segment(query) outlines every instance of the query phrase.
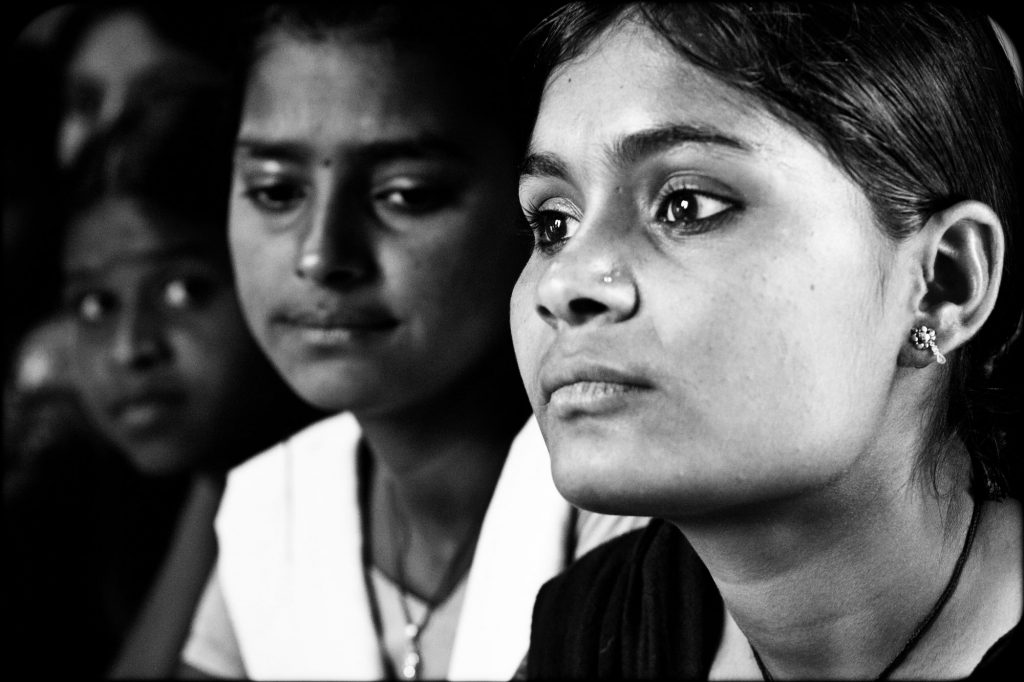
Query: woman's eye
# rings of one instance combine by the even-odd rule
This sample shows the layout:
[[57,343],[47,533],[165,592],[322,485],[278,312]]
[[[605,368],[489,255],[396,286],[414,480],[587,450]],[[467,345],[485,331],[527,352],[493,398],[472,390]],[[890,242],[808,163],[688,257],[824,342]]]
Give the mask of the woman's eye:
[[549,210],[537,211],[533,216],[527,216],[534,233],[536,246],[542,250],[548,251],[556,248],[567,240],[571,235],[575,219],[562,212]]
[[694,226],[735,208],[736,203],[707,193],[691,189],[674,190],[662,200],[656,212],[656,219],[660,222],[670,225]]
[[116,303],[114,296],[105,292],[93,291],[84,293],[77,297],[74,304],[74,315],[78,321],[91,325],[99,324],[115,309]]
[[308,196],[305,189],[301,184],[290,182],[279,182],[268,184],[251,186],[245,190],[244,194],[249,201],[259,209],[271,213],[284,213],[298,206]]
[[450,198],[450,192],[444,189],[430,186],[416,186],[409,187],[386,189],[374,193],[374,200],[388,208],[410,213],[416,213],[434,210],[444,205]]
[[214,288],[214,283],[208,279],[197,277],[177,277],[166,282],[163,287],[162,298],[164,305],[172,309],[182,309],[198,307],[204,304],[212,295]]

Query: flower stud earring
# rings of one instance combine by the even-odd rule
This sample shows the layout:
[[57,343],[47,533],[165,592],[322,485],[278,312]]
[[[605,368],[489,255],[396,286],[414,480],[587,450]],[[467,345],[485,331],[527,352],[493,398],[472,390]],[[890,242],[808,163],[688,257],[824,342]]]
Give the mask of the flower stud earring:
[[939,350],[936,344],[936,331],[924,325],[911,329],[909,340],[917,350],[930,350],[934,356],[937,364],[946,364],[946,358]]

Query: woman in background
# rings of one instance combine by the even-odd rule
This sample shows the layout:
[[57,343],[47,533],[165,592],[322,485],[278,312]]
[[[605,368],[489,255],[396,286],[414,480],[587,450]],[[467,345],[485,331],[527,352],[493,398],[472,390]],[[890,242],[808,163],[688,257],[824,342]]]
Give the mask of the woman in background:
[[54,59],[63,64],[60,95],[61,99],[55,149],[59,165],[67,168],[91,137],[112,127],[135,102],[143,100],[169,107],[182,100],[177,96],[185,92],[213,91],[223,88],[231,74],[238,47],[237,17],[228,9],[211,6],[199,8],[162,3],[113,2],[95,4],[81,3],[64,7],[53,42]]
[[270,10],[255,42],[238,137],[230,222],[231,247],[246,319],[267,355],[299,396],[336,415],[307,428],[232,472],[217,523],[220,552],[216,574],[199,608],[184,658],[192,673],[261,679],[509,679],[526,651],[531,607],[537,588],[579,554],[637,521],[577,513],[553,488],[547,456],[516,371],[508,327],[507,300],[527,250],[516,232],[515,167],[521,151],[506,65],[526,16],[497,9],[486,18],[417,3],[351,3],[334,7],[284,6]]
[[71,673],[101,675],[112,665],[114,675],[160,677],[173,672],[191,614],[217,553],[212,523],[227,470],[252,452],[311,420],[316,413],[298,400],[276,376],[247,331],[235,295],[226,237],[227,190],[231,159],[230,111],[223,91],[184,95],[169,108],[145,101],[124,112],[116,124],[90,140],[72,165],[62,197],[63,233],[53,248],[59,264],[72,335],[68,342],[74,384],[92,426],[112,447],[93,458],[63,449],[9,504],[12,609],[7,615],[18,627],[12,667],[28,674]]
[[943,4],[699,3],[575,4],[546,20],[532,39],[540,107],[520,181],[520,202],[535,231],[535,248],[513,294],[512,325],[521,372],[552,457],[555,482],[570,501],[594,511],[659,517],[649,527],[597,549],[540,591],[534,613],[527,677],[760,678],[984,677],[1021,668],[1022,566],[1019,385],[1009,378],[1022,319],[1020,269],[1022,106],[1012,67],[985,15]]

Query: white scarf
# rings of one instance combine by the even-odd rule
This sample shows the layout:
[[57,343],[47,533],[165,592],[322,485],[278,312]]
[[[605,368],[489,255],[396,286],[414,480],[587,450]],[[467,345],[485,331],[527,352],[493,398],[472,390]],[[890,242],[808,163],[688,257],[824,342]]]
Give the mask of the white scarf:
[[[249,677],[256,679],[381,679],[383,672],[362,571],[360,515],[357,500],[356,452],[361,430],[350,413],[323,420],[234,470],[216,522],[220,544],[219,579]],[[450,662],[449,679],[508,680],[527,651],[534,598],[542,583],[564,568],[568,534],[573,532],[571,507],[554,488],[546,449],[535,420],[531,419],[513,442],[483,523],[470,571]]]

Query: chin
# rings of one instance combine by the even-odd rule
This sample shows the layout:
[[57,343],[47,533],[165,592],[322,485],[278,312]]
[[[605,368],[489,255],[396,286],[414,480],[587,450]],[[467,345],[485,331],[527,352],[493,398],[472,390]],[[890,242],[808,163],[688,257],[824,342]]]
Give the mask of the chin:
[[353,373],[350,368],[333,366],[323,363],[312,367],[293,366],[289,367],[279,367],[279,372],[294,393],[307,403],[323,411],[330,412],[339,412],[350,410],[367,399],[366,382],[352,377]]
[[401,402],[392,395],[395,391],[389,391],[386,381],[380,379],[366,380],[339,374],[319,374],[297,378],[289,383],[294,392],[303,400],[317,409],[329,413],[351,412],[363,415],[371,415],[387,411],[388,408]]
[[582,438],[577,437],[553,438],[549,444],[554,482],[561,495],[578,507],[597,513],[654,517],[678,520],[736,513],[743,514],[826,486],[830,478],[827,471],[804,466],[783,470],[770,464],[772,457],[760,459],[751,453],[733,458],[721,457],[722,449],[701,442],[677,443],[669,449],[640,444],[643,440]]
[[198,458],[194,450],[177,443],[156,442],[123,444],[122,449],[130,464],[142,475],[155,477],[180,475],[186,473],[195,468]]
[[567,439],[563,444],[556,442],[549,445],[553,480],[560,494],[572,504],[586,510],[604,514],[650,516],[654,515],[651,510],[656,506],[650,496],[653,490],[643,471],[638,471],[636,465],[643,456],[626,448],[619,448],[608,442],[592,442],[587,439]]

